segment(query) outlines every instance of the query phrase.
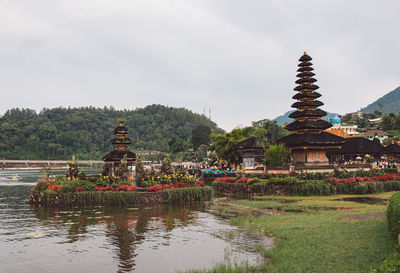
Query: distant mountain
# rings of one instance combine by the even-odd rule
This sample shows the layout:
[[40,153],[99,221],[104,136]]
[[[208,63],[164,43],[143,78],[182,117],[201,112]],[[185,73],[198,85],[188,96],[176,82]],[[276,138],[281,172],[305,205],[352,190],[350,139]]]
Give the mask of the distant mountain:
[[[277,121],[277,124],[283,125],[283,124],[292,122],[294,120],[288,117],[291,113],[295,111],[296,110],[290,110],[292,111],[288,111],[284,114],[280,116],[279,116],[272,121]],[[322,119],[326,120],[331,119],[336,115],[338,114],[334,113],[327,112],[327,116],[323,117]]]
[[360,111],[364,113],[372,113],[375,111],[379,111],[385,113],[396,113],[396,114],[400,112],[400,87],[399,87],[394,90],[388,93],[374,102],[370,104],[366,107],[361,109]]

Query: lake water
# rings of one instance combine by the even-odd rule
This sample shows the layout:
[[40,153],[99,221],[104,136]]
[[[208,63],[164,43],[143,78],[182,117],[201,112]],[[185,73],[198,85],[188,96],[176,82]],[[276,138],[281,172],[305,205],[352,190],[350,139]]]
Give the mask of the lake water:
[[[37,272],[43,273],[64,272],[173,272],[194,269],[210,268],[216,263],[229,261],[234,262],[247,262],[252,265],[262,261],[254,248],[248,247],[260,244],[267,246],[271,244],[271,240],[248,234],[228,224],[228,220],[215,214],[210,203],[200,203],[188,206],[172,206],[164,205],[133,207],[117,207],[107,208],[102,206],[64,209],[38,207],[27,204],[28,193],[39,175],[38,171],[32,170],[10,171],[0,169],[0,272],[12,273]],[[13,174],[19,174],[23,179],[17,182],[6,180],[6,177]]]

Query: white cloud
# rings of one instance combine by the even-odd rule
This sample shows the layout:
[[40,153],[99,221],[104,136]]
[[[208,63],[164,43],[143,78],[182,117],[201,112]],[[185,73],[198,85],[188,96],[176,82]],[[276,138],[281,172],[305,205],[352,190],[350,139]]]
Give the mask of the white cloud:
[[272,118],[287,111],[291,105],[298,58],[306,49],[312,57],[326,110],[341,113],[357,110],[400,85],[398,69],[400,40],[395,30],[400,20],[397,15],[400,5],[398,1],[387,1],[384,5],[375,1],[337,1],[330,3],[323,1],[219,1],[149,0],[145,1],[69,0],[47,1],[12,0],[0,2],[0,88],[2,95],[0,112],[13,107],[28,107],[38,109],[43,107],[92,105],[96,106],[113,105],[117,108],[134,108],[156,103],[189,108],[196,112],[202,112],[204,107],[211,108],[213,119],[227,131],[238,125],[247,125],[253,120]]

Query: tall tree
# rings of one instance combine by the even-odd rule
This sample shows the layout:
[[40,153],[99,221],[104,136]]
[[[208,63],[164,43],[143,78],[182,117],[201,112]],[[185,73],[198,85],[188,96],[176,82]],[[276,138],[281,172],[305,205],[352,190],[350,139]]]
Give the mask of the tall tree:
[[210,142],[211,127],[204,125],[199,125],[193,129],[191,135],[191,139],[194,151],[195,150],[197,150],[199,146],[203,144],[208,145]]
[[269,141],[271,142],[275,142],[279,139],[289,134],[289,131],[288,131],[274,121],[272,121],[268,119],[265,119],[261,120],[252,122],[252,126],[257,129],[265,128],[265,133],[264,137]]
[[225,134],[215,134],[210,136],[212,141],[209,150],[214,151],[218,156],[220,158],[227,161],[230,164],[235,164],[239,163],[240,155],[236,149],[236,145],[240,142],[252,136],[260,136],[260,131],[261,134],[265,133],[265,129],[258,129],[258,130],[253,127],[246,127],[234,129],[230,132]]

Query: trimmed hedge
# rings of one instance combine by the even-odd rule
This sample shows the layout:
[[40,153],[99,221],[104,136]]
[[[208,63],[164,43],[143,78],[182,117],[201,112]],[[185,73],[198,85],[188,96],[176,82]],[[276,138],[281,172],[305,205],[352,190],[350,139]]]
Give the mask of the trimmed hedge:
[[[397,251],[400,251],[400,192],[393,194],[389,201],[389,205],[387,209],[387,216],[388,228],[391,240],[394,247]],[[396,252],[388,257],[377,269],[371,269],[370,272],[389,273],[395,273],[400,272],[400,253]],[[392,182],[399,182],[397,181],[389,181]],[[397,187],[397,183],[395,186]]]
[[[93,191],[85,191],[81,192],[73,192],[75,193],[67,192],[61,193],[43,192],[43,205],[50,206],[59,205],[68,206],[79,205],[77,206],[94,205],[122,205],[142,203],[142,199],[139,192],[122,192],[124,191],[117,192],[109,191],[105,192]],[[55,204],[54,199],[59,200],[59,203]]]
[[390,237],[394,246],[397,250],[400,250],[399,240],[400,230],[400,192],[395,194],[391,197],[389,201],[389,205],[387,209],[388,229],[389,229]]
[[321,180],[325,179],[329,177],[341,178],[362,177],[373,176],[377,176],[382,175],[388,173],[397,173],[399,169],[393,168],[388,168],[384,169],[374,169],[367,171],[363,170],[363,169],[355,171],[342,171],[330,173],[322,172],[303,172],[296,174],[251,174],[247,176],[260,179],[267,179],[276,178],[281,177],[279,178],[295,177],[302,180]]
[[163,191],[164,194],[167,198],[169,203],[187,202],[196,201],[208,201],[212,200],[214,195],[214,191],[212,187],[208,186],[204,186],[206,187],[190,187],[182,188],[168,189]]
[[219,193],[225,193],[237,195],[247,195],[248,193],[248,185],[244,183],[234,183],[218,181],[217,182],[216,180],[212,182],[212,186],[215,191]]
[[197,201],[208,201],[212,200],[214,193],[213,187],[206,186],[204,187],[195,187],[177,188],[165,190],[158,192],[136,192],[114,191],[90,191],[58,193],[47,191],[42,192],[33,190],[30,192],[29,201],[33,204],[38,204],[51,207],[58,206],[74,206],[97,205],[115,205],[138,204],[152,204],[171,203]]
[[400,181],[372,181],[365,183],[330,183],[324,180],[302,180],[295,177],[286,177],[284,178],[278,177],[265,180],[256,178],[250,180],[247,184],[241,183],[231,183],[218,181],[214,181],[212,185],[216,192],[233,194],[238,195],[297,195],[301,196],[322,195],[351,194],[370,194],[388,191],[400,191]]
[[290,177],[286,178],[275,178],[260,182],[249,185],[249,193],[256,195],[260,194],[263,195],[298,195],[302,196],[321,195],[328,195],[335,194],[335,187],[331,186],[323,180],[300,180],[294,177]]

